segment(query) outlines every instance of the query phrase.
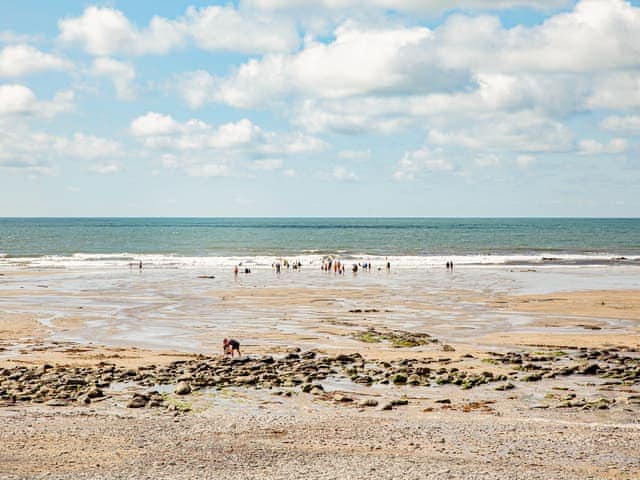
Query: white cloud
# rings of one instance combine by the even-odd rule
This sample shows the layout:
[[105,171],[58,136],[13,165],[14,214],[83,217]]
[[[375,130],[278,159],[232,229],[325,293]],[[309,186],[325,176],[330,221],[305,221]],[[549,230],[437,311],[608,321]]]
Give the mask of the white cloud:
[[127,18],[121,11],[106,7],[91,6],[86,8],[81,16],[62,19],[57,23],[60,31],[59,40],[64,43],[81,45],[89,54],[100,56],[107,56],[118,53],[131,54],[142,54],[149,53],[162,54],[183,43],[183,36],[173,23],[160,17],[153,17],[148,27],[144,30],[140,30],[129,22]]
[[132,83],[136,76],[135,69],[131,64],[108,58],[95,58],[90,73],[95,76],[107,77],[112,81],[118,97],[124,100],[132,100],[135,96],[135,89]]
[[0,86],[0,117],[11,115],[34,115],[46,117],[54,116],[59,113],[69,111],[74,108],[74,93],[70,91],[64,91],[56,93],[51,101],[44,101],[38,100],[34,92],[26,86],[18,84],[4,84]]
[[[469,93],[473,78],[477,85],[476,100],[489,109],[510,109],[539,107],[555,111],[576,110],[588,105],[587,98],[595,81],[612,81],[584,74],[640,67],[640,51],[635,46],[640,25],[640,9],[620,0],[582,0],[570,11],[552,16],[540,25],[504,28],[498,17],[453,15],[437,28],[367,25],[348,20],[335,29],[333,41],[326,43],[308,40],[302,50],[293,54],[275,54],[247,61],[228,77],[219,78],[202,71],[187,73],[178,87],[191,106],[199,106],[207,102],[219,102],[242,108],[264,107],[293,96],[307,100],[357,97],[367,95],[378,96],[460,92]],[[611,88],[605,83],[593,93],[592,105],[602,105],[609,100],[600,98],[598,91],[611,92]],[[626,86],[638,92],[637,74],[617,74],[635,78],[635,83]]]
[[0,115],[5,114],[17,114],[32,113],[36,107],[37,99],[34,93],[29,88],[22,85],[14,84],[8,84],[4,85],[0,85]]
[[515,152],[552,152],[567,151],[572,148],[572,134],[566,126],[556,121],[533,112],[524,111],[505,114],[501,113],[477,117],[475,122],[470,122],[462,128],[451,126],[446,130],[430,129],[426,138],[430,144],[441,146],[460,146],[471,149],[510,151]]
[[[55,172],[60,161],[66,159],[76,159],[85,161],[111,157],[121,153],[121,145],[115,141],[78,132],[70,136],[60,136],[34,130],[21,123],[6,124],[0,131],[0,168],[16,173],[25,173],[31,175],[47,175]],[[89,166],[90,170],[105,170],[105,165]]]
[[629,116],[610,116],[603,120],[601,124],[602,128],[609,130],[628,132],[635,132],[640,131],[640,116],[636,115],[631,115]]
[[592,93],[586,101],[586,106],[591,109],[605,108],[610,109],[615,109],[636,108],[640,107],[640,72],[636,70],[633,72],[617,72],[605,74],[596,77]]
[[410,181],[414,180],[423,172],[450,172],[454,171],[454,165],[449,161],[442,157],[442,150],[431,151],[427,146],[412,152],[406,152],[398,164],[396,171],[392,174],[392,179],[398,181]]
[[117,141],[80,133],[76,133],[71,137],[57,137],[54,142],[54,149],[62,155],[75,157],[83,159],[92,159],[117,156],[121,153],[121,146]]
[[[226,176],[234,173],[234,164],[244,164],[255,170],[271,170],[283,168],[283,160],[277,157],[281,155],[314,154],[325,149],[327,144],[318,139],[301,133],[291,132],[273,132],[264,130],[247,119],[213,126],[194,118],[181,123],[169,116],[150,112],[131,121],[130,131],[146,148],[163,151],[160,161],[165,168],[178,168],[193,176]],[[211,163],[211,158],[215,158],[217,162]]]
[[434,14],[457,9],[488,9],[493,10],[517,7],[527,7],[539,9],[551,9],[565,6],[570,2],[566,0],[243,0],[240,5],[270,10],[291,9],[316,7],[333,10],[357,8],[368,8],[375,7],[387,10],[393,10],[403,12],[419,12]]
[[317,152],[325,148],[325,143],[313,137],[297,133],[279,133],[265,131],[247,119],[227,123],[214,127],[200,120],[192,119],[182,123],[177,123],[171,116],[150,112],[133,120],[130,128],[133,135],[141,139],[147,147],[172,150],[195,151],[218,150],[230,152],[235,151],[242,151],[257,154],[289,154]]
[[79,45],[89,53],[97,56],[159,54],[164,54],[175,48],[183,47],[189,39],[202,49],[209,51],[225,51],[245,53],[263,53],[277,51],[290,51],[298,46],[299,40],[295,23],[265,13],[257,14],[250,11],[240,11],[231,6],[210,6],[199,9],[192,7],[187,8],[184,16],[173,20],[158,16],[154,16],[147,27],[141,29],[135,25],[120,11],[112,8],[91,6],[85,9],[81,16],[62,19],[58,23],[60,34],[58,38],[62,43]]
[[272,16],[255,14],[248,10],[239,11],[231,7],[215,6],[210,6],[199,9],[190,6],[181,22],[181,29],[192,38],[199,47],[208,51],[228,51],[246,53],[261,53],[290,51],[296,49],[299,43],[299,37],[295,24],[290,21]]
[[340,181],[350,181],[350,182],[358,180],[358,176],[353,172],[348,170],[343,166],[335,166],[333,170],[332,175],[333,179]]
[[420,44],[430,36],[430,31],[425,27],[405,28],[368,28],[352,22],[346,22],[335,30],[335,41],[328,44],[309,41],[301,52],[291,55],[276,54],[268,55],[259,60],[252,59],[240,66],[230,78],[218,78],[201,71],[187,73],[181,79],[179,88],[184,98],[193,106],[200,106],[206,101],[223,103],[243,108],[264,106],[279,100],[282,96],[294,94],[312,97],[339,98],[375,92],[384,92],[399,88],[414,88],[407,86],[415,80],[407,69],[414,64],[405,61],[402,49]]
[[148,113],[134,119],[131,124],[131,131],[133,135],[142,137],[147,136],[164,135],[173,133],[178,131],[180,127],[173,119],[171,116],[159,114],[155,112],[148,112]]
[[595,140],[583,140],[579,142],[579,153],[582,155],[617,154],[623,153],[626,151],[628,144],[627,140],[620,138],[611,139],[608,144],[602,143]]
[[67,70],[72,68],[72,63],[60,57],[42,52],[29,45],[20,44],[7,46],[0,51],[0,76],[11,77],[26,75],[32,73],[50,70]]

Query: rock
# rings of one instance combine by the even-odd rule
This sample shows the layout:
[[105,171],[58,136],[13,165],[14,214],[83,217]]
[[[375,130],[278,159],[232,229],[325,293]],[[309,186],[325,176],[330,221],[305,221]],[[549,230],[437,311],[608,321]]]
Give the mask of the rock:
[[353,381],[356,383],[363,384],[369,384],[373,382],[373,379],[369,376],[363,375],[365,376],[360,376],[356,377]]
[[353,399],[350,397],[349,396],[338,393],[337,393],[333,395],[333,400],[337,402],[342,402],[344,403],[353,402]]
[[592,375],[597,374],[599,368],[598,364],[594,363],[580,367],[578,371],[579,374],[588,375]]
[[191,393],[191,389],[190,385],[184,382],[179,382],[176,386],[174,390],[174,393],[178,395],[186,395],[190,393]]
[[378,401],[375,399],[364,399],[359,402],[358,401],[358,406],[361,407],[375,407],[378,405]]
[[445,352],[454,352],[455,350],[455,348],[453,346],[446,344],[444,346],[443,344],[442,350]]
[[408,405],[408,403],[409,403],[407,399],[395,399],[390,402],[392,406],[401,406]]
[[509,390],[515,388],[515,385],[511,384],[513,383],[508,382],[508,383],[501,385],[500,385],[494,389],[497,391],[502,391]]
[[411,385],[418,385],[421,383],[421,379],[419,375],[415,374],[413,374],[409,376],[407,380],[407,383]]
[[136,395],[131,399],[130,399],[126,406],[128,408],[140,408],[145,407],[147,403],[147,399],[144,397],[137,395]]
[[387,402],[386,404],[382,406],[381,410],[391,410],[393,409],[393,405],[392,402]]
[[59,406],[66,406],[69,404],[69,400],[59,398],[55,398],[45,402],[45,405],[58,407]]
[[401,373],[397,373],[391,377],[391,381],[395,384],[397,385],[402,384],[406,384],[407,380],[407,376]]
[[435,403],[446,404],[451,404],[451,400],[448,398],[443,399],[435,400]]
[[93,387],[88,390],[86,394],[89,398],[93,399],[94,398],[99,398],[104,396],[104,394],[101,389],[96,387]]

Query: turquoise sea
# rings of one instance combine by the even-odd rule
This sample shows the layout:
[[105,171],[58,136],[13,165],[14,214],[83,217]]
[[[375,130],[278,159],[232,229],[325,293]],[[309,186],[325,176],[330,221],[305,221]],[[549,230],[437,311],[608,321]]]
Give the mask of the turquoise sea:
[[142,259],[149,265],[226,265],[241,262],[270,265],[275,257],[299,258],[310,264],[326,256],[356,259],[391,257],[399,265],[440,265],[447,257],[461,264],[524,264],[545,262],[565,264],[640,263],[640,219],[516,218],[198,218],[0,218],[0,264],[32,264],[38,266],[60,266],[87,263],[109,266]]

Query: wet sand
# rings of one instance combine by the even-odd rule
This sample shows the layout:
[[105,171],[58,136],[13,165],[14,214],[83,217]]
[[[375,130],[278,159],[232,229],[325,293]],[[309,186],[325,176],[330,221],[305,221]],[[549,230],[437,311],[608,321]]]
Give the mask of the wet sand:
[[[367,362],[397,362],[416,358],[434,370],[463,371],[472,377],[488,372],[513,378],[513,390],[496,390],[497,383],[480,384],[468,390],[452,383],[438,384],[433,376],[428,385],[358,385],[344,372],[324,380],[324,395],[314,396],[282,387],[234,387],[191,394],[179,400],[190,407],[184,410],[127,409],[132,392],[143,392],[149,388],[131,383],[86,406],[52,407],[20,401],[1,407],[0,437],[11,439],[10,448],[0,456],[0,478],[14,478],[125,478],[133,471],[137,477],[216,478],[225,474],[247,478],[395,478],[400,470],[409,478],[517,478],[575,478],[639,478],[639,438],[640,386],[633,380],[635,358],[640,350],[640,291],[635,284],[635,269],[603,269],[599,272],[571,270],[532,272],[483,269],[461,269],[455,272],[375,272],[337,277],[314,271],[290,272],[277,278],[268,270],[235,279],[227,272],[213,272],[215,278],[198,278],[209,273],[195,270],[128,272],[56,271],[6,272],[0,279],[0,367],[53,365],[90,366],[103,362],[130,368],[192,360],[219,353],[223,336],[241,338],[243,354],[256,358],[263,354],[281,357],[289,352],[314,350],[319,356],[359,352]],[[581,368],[592,354],[601,367],[599,376],[555,376],[531,382],[522,379],[532,373],[501,359],[510,352],[529,355],[542,371],[558,371],[573,363]],[[607,383],[604,372],[615,372],[617,355],[631,359],[623,379]],[[409,405],[384,411],[378,408],[393,398],[407,399]],[[373,409],[357,407],[366,398],[375,398],[380,406]],[[424,343],[413,345],[415,333],[428,334]],[[99,442],[107,425],[108,444]],[[342,402],[339,395],[351,397],[353,402]]]

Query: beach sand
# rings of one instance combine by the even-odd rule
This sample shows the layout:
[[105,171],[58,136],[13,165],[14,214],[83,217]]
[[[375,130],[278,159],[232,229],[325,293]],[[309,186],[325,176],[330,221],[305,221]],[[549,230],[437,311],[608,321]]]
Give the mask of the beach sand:
[[[39,368],[46,363],[65,380],[76,370],[92,380],[100,362],[140,372],[152,364],[152,372],[183,361],[199,369],[216,364],[223,336],[239,337],[244,354],[256,359],[265,354],[280,358],[292,352],[313,350],[320,360],[357,352],[363,357],[359,375],[376,365],[381,369],[372,385],[355,383],[347,365],[322,381],[323,392],[303,393],[301,385],[271,382],[221,388],[196,388],[187,396],[175,395],[175,383],[192,375],[178,368],[161,390],[160,408],[126,408],[133,396],[151,390],[137,381],[112,380],[102,396],[80,406],[77,399],[64,408],[26,401],[4,401],[0,410],[0,436],[5,447],[0,454],[0,478],[223,478],[395,478],[400,474],[406,478],[640,478],[640,380],[634,380],[640,348],[640,290],[631,288],[603,289],[597,281],[587,289],[536,292],[546,279],[507,273],[461,272],[456,279],[437,275],[423,280],[415,273],[334,279],[312,271],[307,278],[294,273],[278,283],[266,272],[234,282],[232,278],[201,279],[198,272],[181,272],[172,279],[163,271],[130,278],[120,274],[104,277],[93,272],[16,272],[5,272],[0,290],[0,368],[6,368],[4,378],[21,368]],[[406,361],[431,371],[429,381],[417,386],[378,382],[402,372]],[[456,372],[486,380],[470,388],[454,383]],[[394,399],[404,399],[408,404],[381,409]],[[577,371],[567,376],[557,373],[575,364]],[[621,358],[628,359],[623,373],[615,370]],[[4,380],[5,390],[16,383],[33,380]],[[526,381],[538,371],[554,374]],[[599,369],[578,371],[594,362]],[[363,406],[365,400],[375,400],[376,406]]]

